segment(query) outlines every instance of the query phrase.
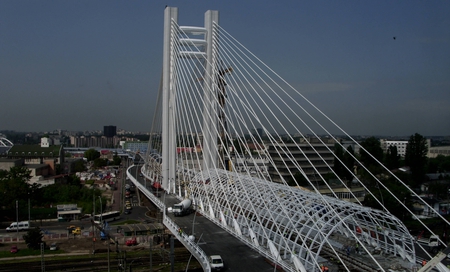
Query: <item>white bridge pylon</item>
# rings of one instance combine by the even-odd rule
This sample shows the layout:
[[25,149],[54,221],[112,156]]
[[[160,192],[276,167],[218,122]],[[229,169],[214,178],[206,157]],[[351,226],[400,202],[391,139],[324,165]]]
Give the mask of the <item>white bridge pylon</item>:
[[[178,8],[167,7],[165,11],[163,72],[158,103],[161,107],[153,122],[149,146],[142,171],[146,178],[169,193],[177,194],[181,198],[187,197],[191,199],[200,213],[287,271],[320,271],[322,264],[332,265],[338,263],[340,268],[349,271],[356,267],[364,271],[384,271],[393,263],[399,264],[404,268],[412,269],[416,262],[414,240],[402,222],[386,210],[382,211],[319,194],[310,178],[318,171],[313,164],[313,173],[304,171],[295,158],[316,149],[312,146],[288,150],[279,135],[274,136],[268,132],[275,129],[273,124],[262,124],[270,117],[275,117],[277,125],[284,125],[284,121],[277,118],[283,114],[273,113],[277,106],[268,106],[268,117],[257,111],[269,100],[262,97],[258,102],[251,103],[249,77],[237,83],[225,82],[225,78],[241,71],[235,56],[237,51],[228,50],[226,54],[231,57],[225,62],[220,51],[226,51],[228,40],[219,34],[226,32],[219,27],[219,15],[217,11],[205,12],[205,27],[178,26]],[[273,160],[263,148],[259,155],[251,154],[248,145],[262,145],[261,137],[253,133],[259,126],[268,136],[268,140],[283,159]],[[289,186],[276,166],[286,166],[292,178],[298,171],[312,185],[313,192]],[[280,182],[275,183],[272,174],[253,171],[259,162],[253,157],[267,161],[279,176]],[[259,84],[254,93],[261,94],[266,88]],[[253,160],[251,167],[240,163],[245,160]],[[346,251],[351,249],[353,253],[356,247],[361,254],[350,254]],[[289,106],[281,104],[280,108],[290,110]],[[315,160],[324,160],[318,152]],[[247,88],[240,93],[236,86]],[[295,139],[290,139],[291,146],[295,146]],[[236,136],[241,128],[240,134],[248,138]],[[272,88],[275,84],[271,82],[267,88]],[[243,104],[235,107],[236,101]],[[291,103],[297,100],[287,98]]]

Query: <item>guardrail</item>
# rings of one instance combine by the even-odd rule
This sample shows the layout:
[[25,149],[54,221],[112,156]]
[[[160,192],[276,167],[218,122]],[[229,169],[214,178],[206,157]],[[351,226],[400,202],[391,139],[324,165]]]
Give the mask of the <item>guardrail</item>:
[[167,216],[166,216],[164,203],[158,198],[150,192],[137,180],[134,177],[129,170],[134,166],[130,166],[127,170],[127,175],[136,188],[139,190],[155,204],[163,213],[163,223],[175,236],[191,253],[200,263],[204,271],[209,272],[211,271],[211,269],[208,258],[204,251],[193,241],[183,232],[179,231],[181,228],[173,221]]
[[164,211],[165,207],[164,203],[152,193],[147,190],[139,181],[134,178],[134,176],[128,171],[135,166],[130,166],[127,170],[127,176],[130,180],[135,186],[138,189],[148,198],[162,211]]
[[167,216],[164,216],[163,223],[191,253],[199,262],[201,265],[204,271],[210,272],[211,270],[210,264],[208,258],[203,250],[192,240],[184,232],[180,231],[181,229],[178,225]]

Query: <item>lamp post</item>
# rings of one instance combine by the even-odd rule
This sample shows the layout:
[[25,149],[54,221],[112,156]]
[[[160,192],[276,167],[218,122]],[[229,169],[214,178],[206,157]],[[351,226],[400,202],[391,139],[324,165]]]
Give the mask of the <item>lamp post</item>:
[[195,208],[194,215],[192,225],[192,236],[196,237],[195,236],[194,227],[195,224],[196,212],[197,214],[196,210],[196,206]]
[[103,228],[102,215],[102,201],[101,196],[98,196],[98,197],[100,200],[100,224]]
[[129,266],[129,271],[132,272],[132,263],[137,259],[133,259],[135,260],[132,260]]
[[16,224],[17,235],[16,242],[16,246],[18,246],[19,232],[19,228],[18,213],[18,200],[16,200],[16,222],[17,226]]
[[32,220],[31,219],[30,212],[30,195],[28,191],[28,221]]

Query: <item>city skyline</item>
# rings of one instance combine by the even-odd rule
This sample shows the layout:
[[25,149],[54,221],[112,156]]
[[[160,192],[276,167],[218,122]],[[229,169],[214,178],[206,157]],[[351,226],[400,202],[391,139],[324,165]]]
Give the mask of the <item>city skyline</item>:
[[[363,3],[358,1],[301,3],[291,2],[280,4],[251,1],[241,2],[202,2],[168,1],[167,5],[179,7],[179,24],[202,26],[205,12],[210,9],[220,11],[220,25],[272,68],[351,135],[383,135],[400,136],[418,133],[425,136],[450,136],[449,78],[450,70],[450,20],[447,15],[450,3],[413,1],[403,2],[380,1]],[[0,58],[3,64],[0,68],[0,87],[3,97],[0,112],[2,119],[0,130],[31,131],[51,131],[57,129],[83,131],[100,130],[105,125],[111,124],[128,131],[150,131],[152,118],[162,67],[162,42],[164,4],[142,1],[125,2],[117,1],[83,1],[71,2],[49,1],[1,1],[0,8],[1,21],[0,28]]]

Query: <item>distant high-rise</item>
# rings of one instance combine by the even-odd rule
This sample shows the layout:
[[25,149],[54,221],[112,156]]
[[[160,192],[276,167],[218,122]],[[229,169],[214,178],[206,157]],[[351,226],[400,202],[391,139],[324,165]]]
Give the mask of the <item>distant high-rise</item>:
[[117,133],[116,132],[116,126],[104,126],[104,136],[110,138],[114,137]]

